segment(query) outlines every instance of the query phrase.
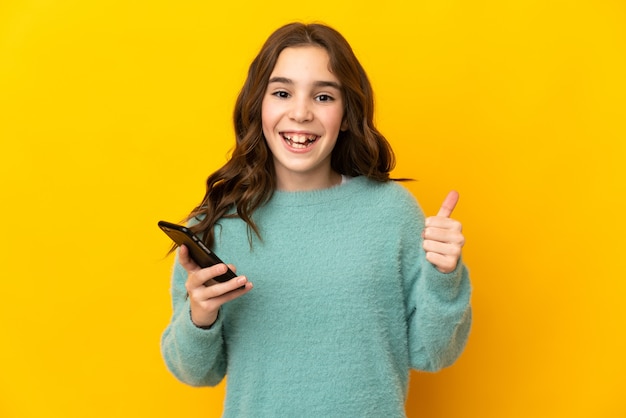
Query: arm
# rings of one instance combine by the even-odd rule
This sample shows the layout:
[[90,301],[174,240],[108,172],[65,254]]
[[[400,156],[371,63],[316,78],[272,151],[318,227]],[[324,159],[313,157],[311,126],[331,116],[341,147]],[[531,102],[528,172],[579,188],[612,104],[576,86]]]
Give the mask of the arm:
[[467,341],[472,319],[470,300],[471,292],[468,273],[466,267],[460,262],[456,269],[450,273],[441,273],[427,261],[423,260],[418,268],[417,277],[407,296],[409,344],[411,365],[414,369],[433,372],[452,365],[461,354]]
[[[206,285],[203,284],[223,272],[224,266],[219,265],[201,269],[187,257],[186,248],[181,247],[176,260],[172,277],[172,290],[173,312],[171,321],[163,334],[161,342],[162,355],[169,370],[181,381],[193,386],[212,386],[217,384],[223,379],[226,369],[226,359],[222,331],[222,322],[218,315],[219,307],[224,303],[247,292],[252,286],[245,278],[239,277],[225,283]],[[238,288],[244,284],[246,289],[232,290]]]
[[472,320],[470,301],[471,290],[468,272],[461,259],[461,251],[464,241],[459,222],[449,218],[458,199],[458,195],[455,191],[446,198],[437,216],[424,219],[419,207],[416,228],[406,228],[412,232],[403,237],[410,243],[405,247],[418,249],[407,253],[402,261],[408,264],[407,270],[409,282],[406,301],[408,319],[409,344],[412,367],[419,370],[436,371],[453,364],[463,351],[467,340]]

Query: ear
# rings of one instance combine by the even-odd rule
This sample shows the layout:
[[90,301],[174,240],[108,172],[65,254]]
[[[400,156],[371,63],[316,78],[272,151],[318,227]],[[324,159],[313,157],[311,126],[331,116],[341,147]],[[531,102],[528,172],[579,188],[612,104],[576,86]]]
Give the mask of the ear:
[[348,122],[346,118],[344,118],[340,127],[340,131],[344,132],[348,130]]

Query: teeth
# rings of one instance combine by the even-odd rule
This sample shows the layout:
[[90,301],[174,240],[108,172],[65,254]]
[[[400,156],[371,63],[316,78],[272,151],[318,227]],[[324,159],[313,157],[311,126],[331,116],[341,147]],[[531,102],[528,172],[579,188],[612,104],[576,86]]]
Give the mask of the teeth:
[[302,134],[283,134],[283,137],[293,145],[301,145],[305,146],[313,142],[318,138],[316,135],[310,134],[306,135]]

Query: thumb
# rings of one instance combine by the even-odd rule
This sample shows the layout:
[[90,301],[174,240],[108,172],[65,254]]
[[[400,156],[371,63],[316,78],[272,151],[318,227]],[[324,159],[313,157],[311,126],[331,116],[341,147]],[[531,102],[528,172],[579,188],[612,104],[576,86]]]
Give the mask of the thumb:
[[449,192],[449,193],[442,204],[437,216],[450,217],[459,199],[459,193],[453,190]]

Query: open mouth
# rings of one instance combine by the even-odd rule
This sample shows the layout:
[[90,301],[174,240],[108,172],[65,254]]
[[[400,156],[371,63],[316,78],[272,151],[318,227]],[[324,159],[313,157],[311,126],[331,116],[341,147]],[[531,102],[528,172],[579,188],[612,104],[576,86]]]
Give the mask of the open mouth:
[[313,134],[304,134],[284,133],[280,133],[286,143],[290,146],[294,148],[299,148],[303,149],[311,146],[320,137]]

